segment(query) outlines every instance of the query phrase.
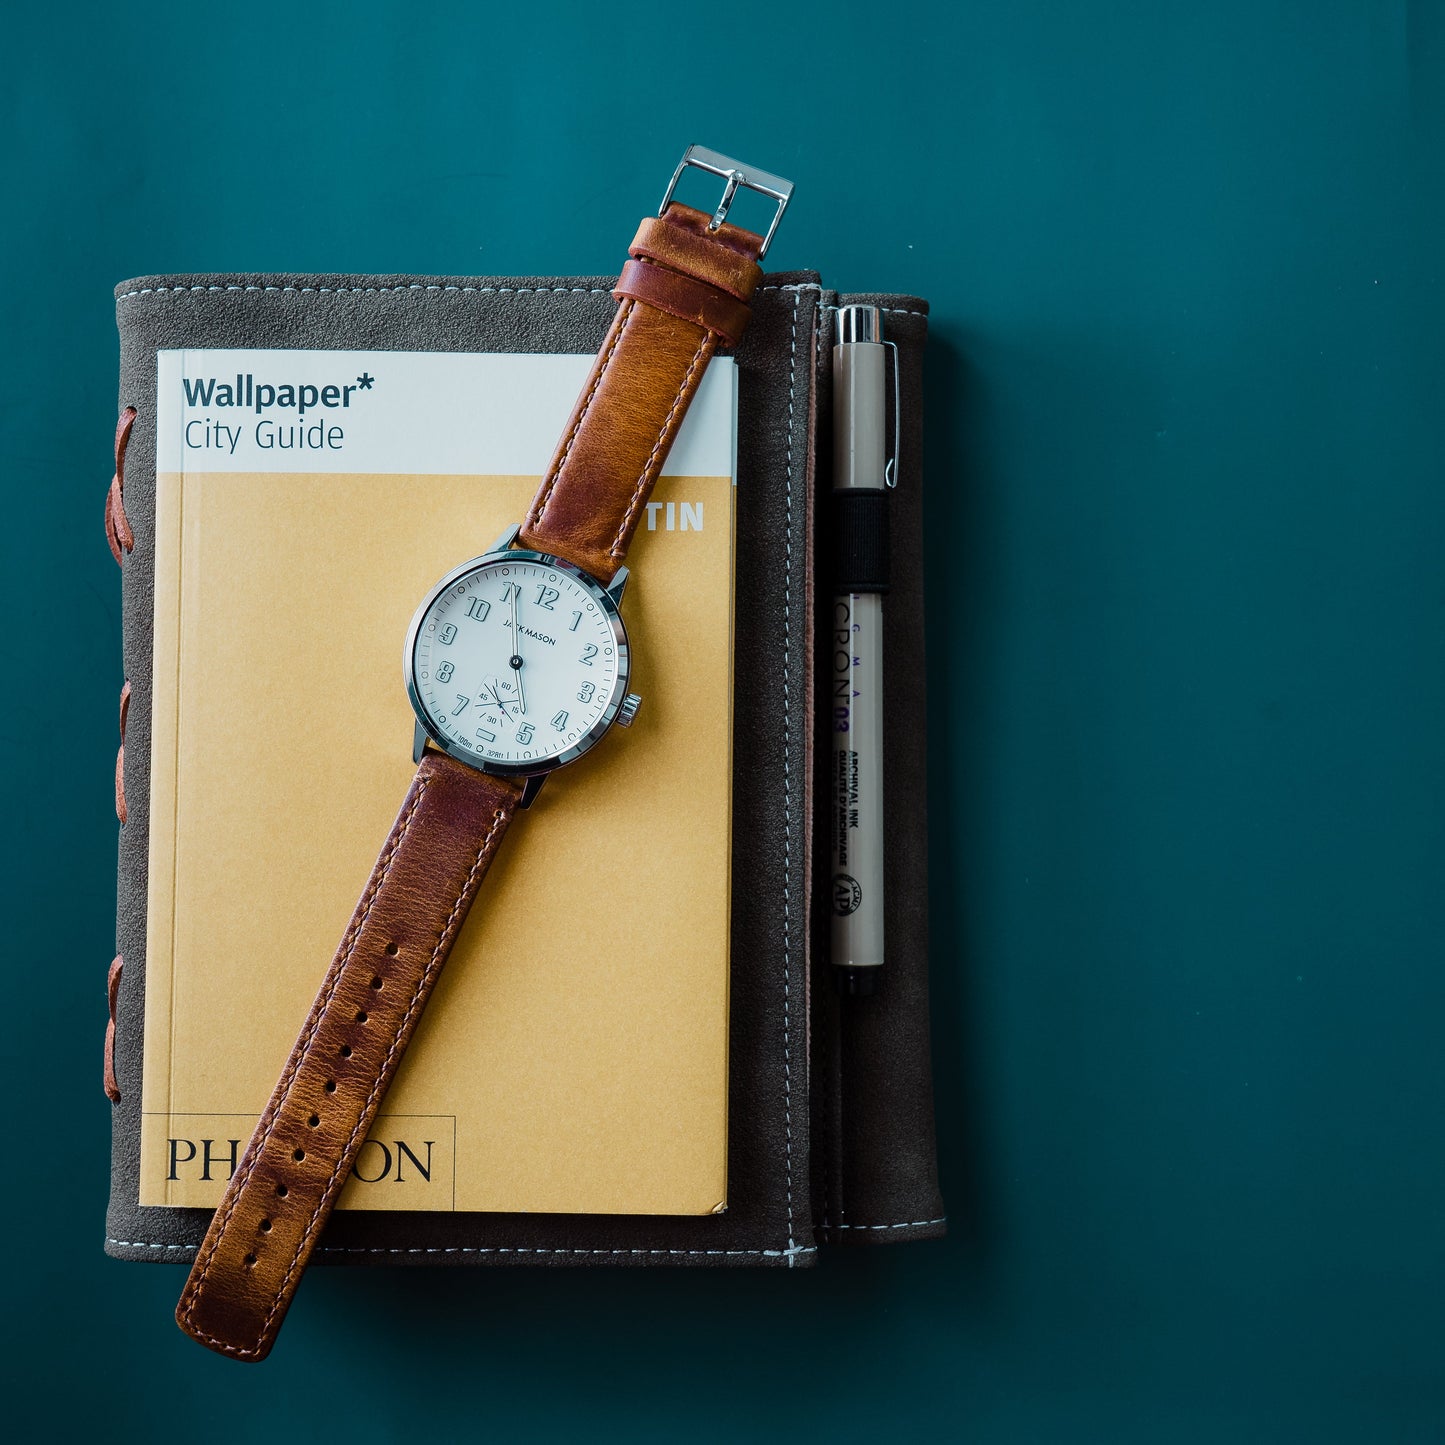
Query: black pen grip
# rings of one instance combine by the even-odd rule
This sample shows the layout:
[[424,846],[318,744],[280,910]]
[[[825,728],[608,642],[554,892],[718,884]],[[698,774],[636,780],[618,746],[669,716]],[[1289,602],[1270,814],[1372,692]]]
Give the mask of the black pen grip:
[[887,593],[889,589],[889,529],[887,492],[883,489],[848,488],[833,493],[834,571],[834,593]]

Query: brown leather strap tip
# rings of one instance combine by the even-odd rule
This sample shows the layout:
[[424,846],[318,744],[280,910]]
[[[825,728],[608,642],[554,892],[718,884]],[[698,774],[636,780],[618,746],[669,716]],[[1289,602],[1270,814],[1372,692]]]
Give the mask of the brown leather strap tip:
[[462,923],[520,799],[520,784],[482,774],[445,755],[429,752],[424,758],[279,1081],[208,1229],[175,1313],[181,1329],[214,1351],[253,1362],[268,1355],[310,1257],[410,1039]]
[[108,974],[108,991],[109,1013],[104,1042],[104,1073],[103,1077],[105,1094],[112,1103],[120,1103],[121,1093],[115,1069],[115,1045],[117,1000],[123,965],[122,957],[118,954],[111,963]]
[[688,276],[647,261],[629,260],[625,265],[613,294],[619,301],[625,298],[641,301],[681,320],[692,322],[718,335],[729,344],[735,344],[746,328],[751,313],[746,303]]

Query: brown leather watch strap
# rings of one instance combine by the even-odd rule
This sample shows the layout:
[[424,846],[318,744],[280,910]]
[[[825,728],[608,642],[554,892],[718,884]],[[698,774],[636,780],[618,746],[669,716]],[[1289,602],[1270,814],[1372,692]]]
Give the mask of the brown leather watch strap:
[[718,345],[735,343],[748,321],[750,301],[762,274],[756,260],[764,247],[763,237],[725,222],[712,231],[708,215],[673,202],[660,217],[645,219],[630,249],[631,258],[614,292],[620,305],[522,528],[519,539],[522,546],[563,557],[607,583],[620,567],[644,507],[703,374]]
[[207,1232],[176,1310],[181,1329],[214,1350],[245,1360],[262,1360],[271,1348],[312,1249],[343,1185],[488,866],[521,798],[520,783],[480,773],[441,753],[426,754],[284,1071]]

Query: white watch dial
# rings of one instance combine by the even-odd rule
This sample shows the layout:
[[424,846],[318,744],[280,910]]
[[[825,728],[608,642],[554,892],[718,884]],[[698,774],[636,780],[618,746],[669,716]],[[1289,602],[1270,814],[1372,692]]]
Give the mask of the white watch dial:
[[602,724],[615,714],[626,679],[626,642],[612,601],[569,569],[524,555],[503,554],[483,559],[448,580],[418,617],[411,665],[413,695],[433,733],[451,749],[483,766],[541,770],[585,749],[601,735]]

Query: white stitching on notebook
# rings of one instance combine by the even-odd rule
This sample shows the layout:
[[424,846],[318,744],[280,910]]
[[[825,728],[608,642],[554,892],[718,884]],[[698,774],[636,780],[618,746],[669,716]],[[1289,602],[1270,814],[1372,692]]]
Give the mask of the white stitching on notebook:
[[789,1251],[795,1249],[792,1170],[790,1023],[791,883],[791,795],[790,756],[791,742],[790,689],[792,541],[792,506],[795,384],[799,295],[794,291],[791,333],[785,504],[784,641],[782,679],[784,725],[783,792],[785,819],[783,879],[784,1079],[786,1170]]
[[611,295],[611,289],[606,287],[490,287],[429,283],[408,283],[400,285],[376,287],[364,286],[309,286],[244,284],[171,286],[141,288],[118,295],[116,301],[149,295],[173,295],[203,292],[281,293],[304,294],[360,294],[377,295],[410,291],[496,295],[527,294],[535,295],[566,294]]
[[118,1247],[194,1251],[201,1247],[197,1244],[180,1244],[156,1242],[141,1242],[124,1240],[107,1237],[104,1243]]
[[933,1219],[869,1225],[823,1222],[819,1227],[825,1230],[888,1230],[927,1226],[946,1223],[946,1216]]
[[[766,285],[757,289],[764,291],[790,291],[795,293],[805,291],[821,292],[823,288],[817,283],[786,283],[788,284]],[[928,319],[930,312],[898,307],[880,307],[879,309],[888,314],[908,315]],[[820,309],[835,312],[841,309],[837,304],[820,303]]]
[[[383,295],[405,291],[489,295],[540,295],[563,294],[612,295],[611,288],[601,287],[484,287],[430,283],[407,283],[403,285],[376,287],[350,286],[329,287],[258,285],[251,284],[199,285],[142,288],[117,295],[116,301],[151,295],[171,295],[224,292],[261,293]],[[760,286],[761,291],[821,292],[822,288],[817,282]],[[928,312],[898,307],[881,307],[885,313],[928,318]],[[838,305],[823,303],[823,309],[838,311]]]
[[[796,1246],[788,1250],[764,1249],[680,1249],[505,1247],[365,1247],[321,1246],[316,1253],[329,1254],[383,1253],[388,1254],[560,1254],[583,1255],[640,1255],[782,1257],[816,1253],[816,1246]],[[199,1245],[132,1241],[108,1237],[105,1244],[124,1248],[196,1251]]]

